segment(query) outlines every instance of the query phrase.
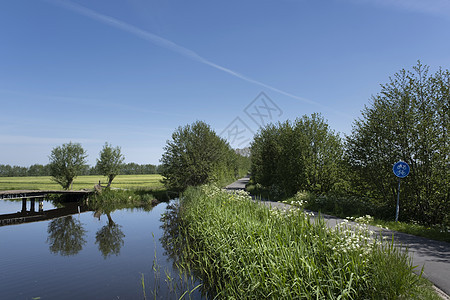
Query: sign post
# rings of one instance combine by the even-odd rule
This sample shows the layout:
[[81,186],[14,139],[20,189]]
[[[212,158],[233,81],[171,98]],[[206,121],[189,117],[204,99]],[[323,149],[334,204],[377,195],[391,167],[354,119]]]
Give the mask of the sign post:
[[396,212],[395,219],[396,223],[398,221],[399,209],[400,188],[400,183],[402,178],[404,178],[408,175],[410,171],[410,167],[409,166],[406,162],[400,161],[396,163],[395,163],[393,167],[393,171],[394,173],[398,178],[398,190],[397,199]]

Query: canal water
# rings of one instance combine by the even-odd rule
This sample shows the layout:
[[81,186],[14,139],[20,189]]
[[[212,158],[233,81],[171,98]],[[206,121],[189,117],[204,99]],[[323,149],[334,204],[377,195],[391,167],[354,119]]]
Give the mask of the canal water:
[[[178,299],[186,291],[192,290],[200,282],[188,282],[180,279],[179,273],[164,246],[167,237],[164,233],[161,216],[170,209],[169,203],[161,203],[155,206],[137,207],[121,209],[108,209],[106,214],[101,210],[91,211],[80,203],[57,204],[49,201],[37,202],[32,207],[30,202],[0,200],[0,217],[20,212],[33,210],[33,215],[39,215],[39,211],[50,211],[49,216],[64,215],[48,220],[19,219],[15,214],[13,221],[0,220],[0,299]],[[191,293],[187,292],[183,299],[201,299],[200,287]]]

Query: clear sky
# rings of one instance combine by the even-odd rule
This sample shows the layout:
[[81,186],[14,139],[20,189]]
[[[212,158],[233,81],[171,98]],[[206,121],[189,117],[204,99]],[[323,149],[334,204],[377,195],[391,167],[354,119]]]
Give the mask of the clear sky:
[[198,120],[205,121],[234,147],[246,146],[252,134],[262,124],[299,117],[319,111],[334,130],[342,135],[350,134],[353,120],[361,116],[361,111],[393,74],[403,68],[409,69],[419,60],[430,66],[433,72],[439,67],[450,69],[450,0],[201,0],[186,1],[176,0],[16,0],[0,2],[0,164],[27,166],[35,163],[46,164],[52,148],[71,141],[80,143],[87,150],[89,163],[93,166],[104,143],[120,146],[127,162],[158,164],[165,144],[175,129]]

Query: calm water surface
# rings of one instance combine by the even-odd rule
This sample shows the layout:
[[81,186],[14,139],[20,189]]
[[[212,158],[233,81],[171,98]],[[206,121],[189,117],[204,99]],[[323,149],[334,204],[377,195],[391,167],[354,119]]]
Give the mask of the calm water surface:
[[[175,289],[165,281],[167,272],[176,278],[178,273],[173,267],[173,261],[167,256],[160,240],[164,233],[160,219],[162,214],[167,210],[168,203],[162,203],[152,208],[133,208],[114,210],[107,214],[91,211],[85,211],[74,202],[65,206],[70,215],[43,221],[10,225],[0,224],[0,299],[145,299],[141,279],[144,278],[146,299],[154,299],[155,290],[157,299],[178,299],[186,289]],[[20,212],[23,208],[22,201],[14,201],[0,200],[0,216]],[[44,201],[40,208],[45,211],[57,208],[51,202]],[[199,290],[190,295],[192,299],[201,299]],[[156,261],[159,272],[154,271],[152,267]],[[39,211],[39,203],[35,202],[35,211]],[[191,287],[196,286],[199,282],[194,282]],[[26,209],[30,210],[29,200]]]

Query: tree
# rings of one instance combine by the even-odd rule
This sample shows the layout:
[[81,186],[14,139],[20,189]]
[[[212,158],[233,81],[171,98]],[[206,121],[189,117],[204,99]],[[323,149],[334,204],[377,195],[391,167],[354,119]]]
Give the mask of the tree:
[[0,176],[3,177],[10,177],[14,176],[12,172],[12,167],[10,165],[6,165],[0,164]]
[[108,177],[108,182],[107,187],[111,187],[110,186],[113,180],[120,172],[123,162],[125,158],[121,152],[121,150],[118,146],[114,148],[106,142],[100,153],[100,157],[97,161],[96,167],[100,174]]
[[221,138],[204,122],[198,121],[193,124],[178,128],[172,135],[172,140],[167,142],[161,161],[162,163],[162,170],[161,174],[165,177],[163,181],[166,187],[174,190],[181,191],[190,186],[194,186],[204,184],[210,182],[218,182],[222,183],[227,180],[234,180],[235,164],[234,158],[237,154],[231,148],[225,140]]
[[274,196],[290,197],[298,191],[305,190],[322,194],[335,190],[342,177],[340,173],[340,165],[343,159],[343,145],[338,135],[333,132],[320,114],[313,114],[309,116],[305,116],[296,119],[293,123],[288,121],[274,125],[270,124],[263,128],[257,133],[251,146],[251,152],[252,164],[251,168],[254,181],[271,190]]
[[47,176],[49,172],[48,169],[48,165],[45,166],[40,164],[34,164],[29,167],[27,171],[27,176]]
[[404,69],[394,75],[387,84],[381,85],[381,92],[373,97],[371,106],[366,106],[362,113],[362,117],[354,123],[352,134],[347,138],[346,153],[351,167],[355,175],[353,185],[356,191],[371,197],[374,203],[391,209],[393,217],[397,193],[397,180],[392,171],[393,164],[400,160],[407,162],[411,168],[410,175],[402,181],[401,200],[404,199],[401,206],[403,219],[415,220],[427,224],[449,222],[448,217],[450,206],[450,151],[449,134],[450,124],[449,120],[450,102],[450,71],[440,69],[433,75],[429,75],[429,68],[419,63],[409,71]]
[[342,172],[341,165],[343,161],[344,147],[339,135],[334,132],[320,114],[314,113],[309,117],[305,115],[301,118],[296,120],[295,126],[297,134],[296,135],[300,140],[301,155],[305,170],[306,186],[308,190],[317,192],[323,194],[335,190],[337,184],[341,182],[342,178]]
[[58,183],[65,189],[72,188],[73,181],[76,176],[80,175],[85,166],[87,156],[85,151],[79,143],[74,143],[70,142],[70,143],[54,148],[51,153],[49,157],[50,163],[49,162],[50,173],[54,181]]

